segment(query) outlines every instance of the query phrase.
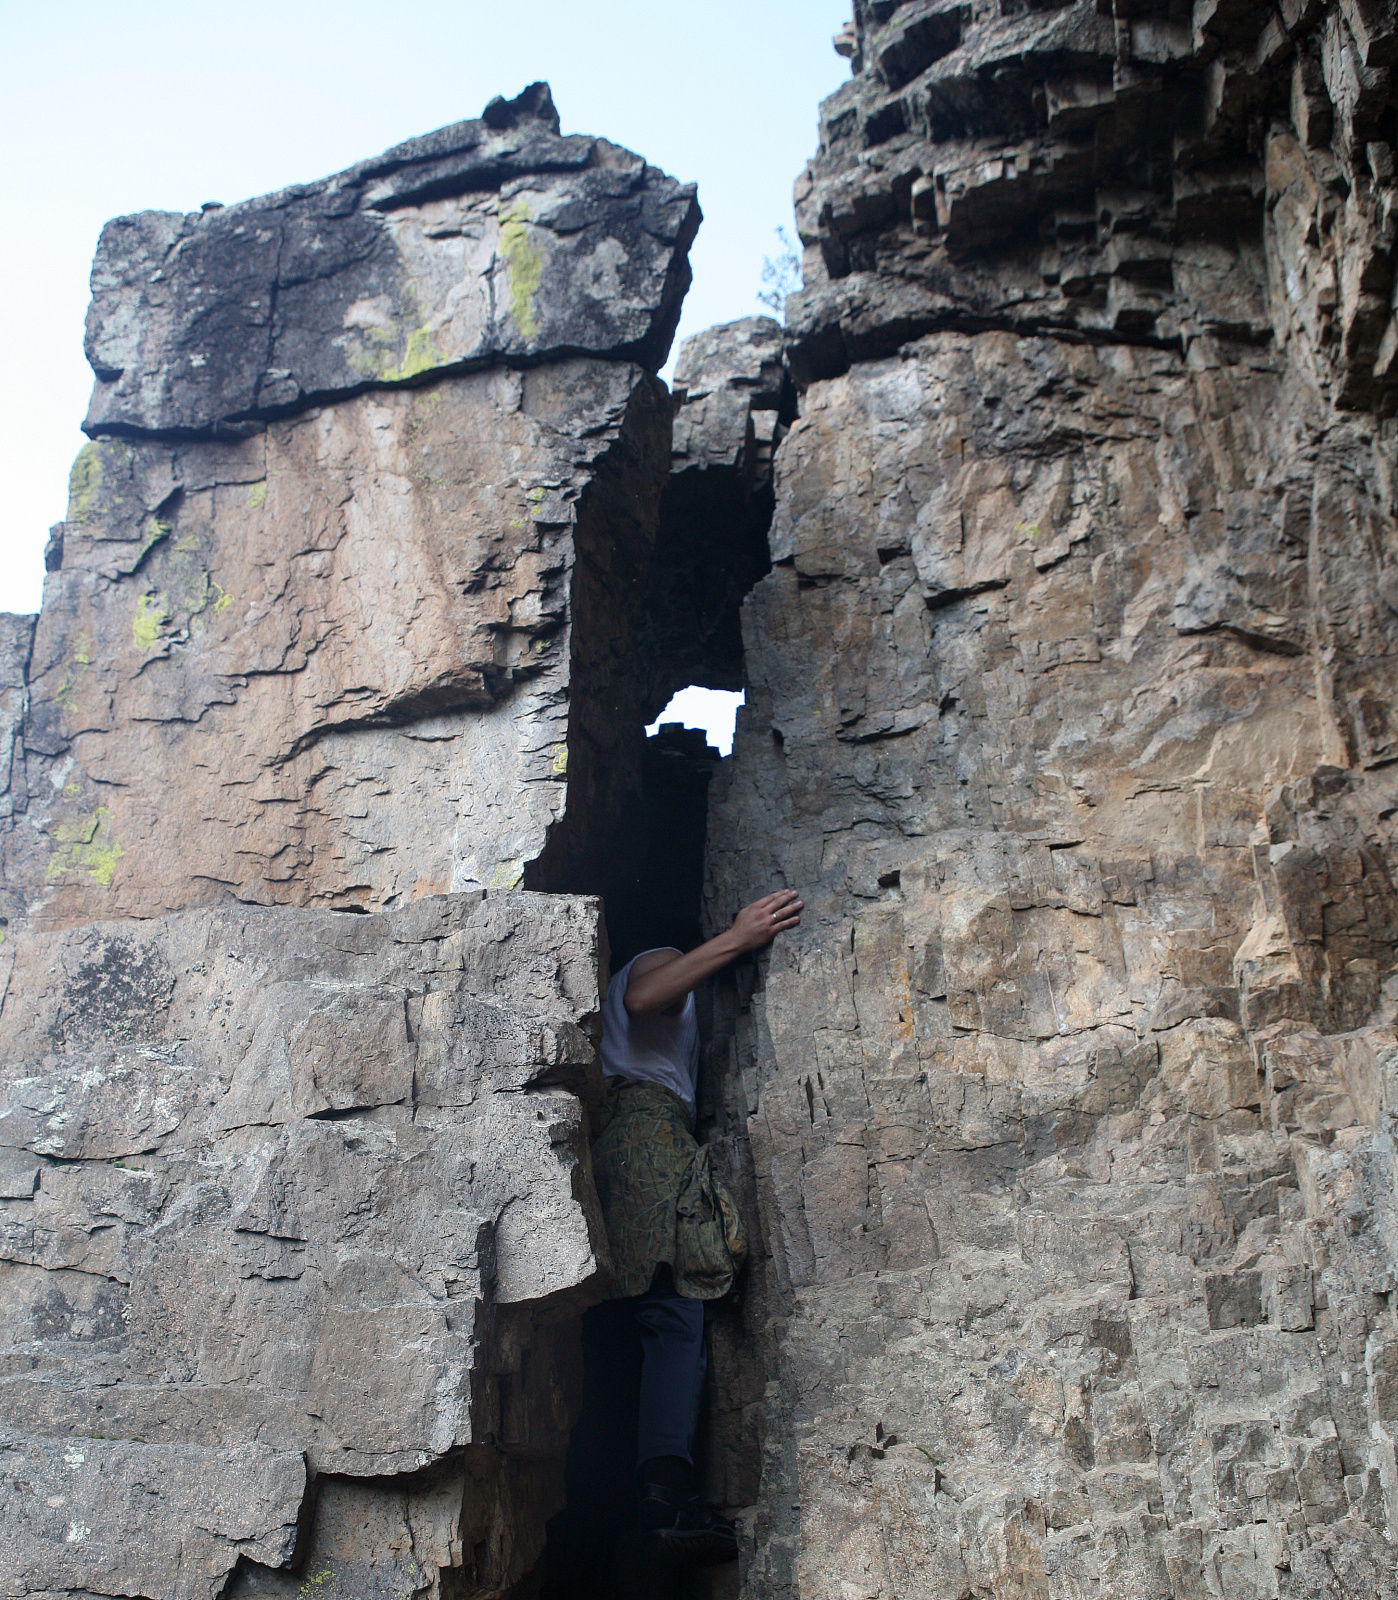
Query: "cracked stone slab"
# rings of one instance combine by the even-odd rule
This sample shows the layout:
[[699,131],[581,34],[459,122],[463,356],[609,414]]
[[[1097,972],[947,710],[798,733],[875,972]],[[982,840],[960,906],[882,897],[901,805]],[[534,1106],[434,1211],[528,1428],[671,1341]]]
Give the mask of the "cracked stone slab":
[[424,899],[391,916],[239,909],[19,935],[14,976],[0,1017],[0,1297],[9,1308],[0,1371],[0,1423],[18,1432],[138,1438],[150,1447],[227,1451],[252,1438],[280,1452],[308,1452],[317,1470],[359,1475],[416,1470],[492,1435],[500,1321],[544,1306],[555,1319],[586,1298],[608,1258],[590,1180],[582,1100],[597,1093],[598,906],[587,899],[508,892]]
[[226,1450],[77,1437],[65,1440],[13,1433],[0,1431],[0,1593],[10,1596],[63,1591],[115,1597],[138,1595],[154,1600],[216,1600],[243,1559],[274,1568],[290,1561],[295,1551],[308,1483],[305,1456],[251,1441]]
[[[383,907],[435,892],[514,887],[543,849],[586,762],[584,727],[619,719],[628,689],[617,681],[626,617],[596,608],[590,588],[621,589],[649,554],[653,514],[667,477],[671,405],[662,385],[630,362],[581,360],[444,377],[428,387],[376,391],[273,424],[259,437],[201,443],[99,438],[78,455],[61,555],[37,629],[24,729],[11,787],[28,798],[26,823],[0,835],[13,907],[48,925],[175,910],[221,897]],[[587,650],[570,648],[577,612],[595,617]]]
[[106,224],[94,264],[85,349],[97,379],[85,427],[88,434],[207,434],[246,427],[369,387],[415,383],[437,371],[508,363],[528,365],[579,353],[633,361],[655,372],[666,358],[689,279],[687,252],[700,220],[695,192],[605,139],[563,135],[546,84],[487,114],[415,139],[332,177],[243,203],[182,214],[144,211]]

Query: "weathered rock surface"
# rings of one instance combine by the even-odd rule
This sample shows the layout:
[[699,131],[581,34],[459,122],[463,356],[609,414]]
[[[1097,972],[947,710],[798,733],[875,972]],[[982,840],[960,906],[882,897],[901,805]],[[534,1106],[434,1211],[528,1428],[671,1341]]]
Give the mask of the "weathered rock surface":
[[[5,880],[36,926],[172,911],[221,899],[379,909],[428,893],[515,886],[603,889],[608,847],[567,811],[613,817],[640,780],[635,631],[670,447],[670,399],[653,375],[673,332],[698,213],[692,192],[602,140],[560,137],[546,86],[316,186],[178,221],[183,244],[161,243],[149,218],[113,224],[99,253],[89,340],[126,339],[142,399],[120,428],[104,420],[74,466],[68,517],[50,540],[48,585],[28,671],[31,710],[24,747],[24,822],[4,835]],[[414,365],[391,341],[374,347],[395,370],[305,376],[301,399],[265,405],[231,395],[252,342],[233,325],[253,290],[315,361],[350,361],[323,318],[388,297],[394,329],[410,304],[437,334],[496,278],[505,337]],[[262,258],[247,240],[264,232],[269,269],[292,274],[312,302],[242,280]],[[126,377],[110,392],[96,348],[99,409],[117,407]],[[236,411],[247,437],[205,437]],[[124,255],[127,288],[109,288],[118,238]],[[423,251],[398,251],[392,229],[413,232]],[[612,264],[591,277],[578,251]],[[450,222],[463,205],[486,220]],[[561,244],[539,243],[549,218]]]
[[[100,387],[37,629],[18,618],[0,638],[7,992],[3,1005],[4,1582],[9,1593],[276,1595],[315,1581],[366,1595],[500,1595],[533,1582],[577,1397],[576,1315],[605,1261],[585,1161],[600,944],[595,905],[499,890],[607,891],[622,939],[648,937],[656,887],[692,882],[708,785],[706,922],[781,884],[805,895],[801,934],[715,984],[701,1125],[755,1239],[743,1306],[714,1308],[705,1449],[710,1492],[747,1516],[746,1594],[809,1600],[1398,1597],[1398,1127],[1398,819],[1393,251],[1398,17],[1360,4],[967,6],[936,0],[861,0],[841,41],[856,75],[823,109],[820,151],[796,189],[807,270],[785,327],[753,317],[685,345],[672,405],[652,375],[672,330],[694,204],[687,192],[602,141],[561,139],[543,90],[320,186],[194,219],[137,220],[106,239],[90,332]],[[642,757],[639,728],[687,681],[748,691],[731,762],[673,731]],[[176,1457],[185,1465],[129,1550],[104,1529]],[[319,229],[323,271],[297,255]]]
[[608,1261],[587,1162],[587,1103],[595,1096],[598,985],[607,967],[600,903],[573,893],[606,887],[643,760],[636,627],[669,465],[671,400],[655,376],[674,330],[697,213],[693,193],[603,140],[562,137],[544,85],[323,184],[189,218],[125,218],[103,235],[88,334],[99,383],[65,521],[52,531],[43,612],[0,626],[0,1455],[0,1593],[187,1597],[300,1591],[306,1574],[361,1594],[505,1595],[539,1566],[581,1388],[577,1317],[604,1285]]
[[[9,881],[27,886],[33,920],[51,925],[116,915],[147,916],[221,898],[376,908],[426,893],[517,884],[566,807],[570,783],[607,785],[626,771],[598,772],[595,756],[628,706],[613,656],[626,640],[627,610],[591,593],[640,581],[665,471],[669,407],[660,384],[628,363],[578,362],[444,379],[433,388],[364,394],[240,441],[189,445],[100,439],[79,457],[60,570],[50,573],[30,667],[29,809],[7,840]],[[596,621],[586,641],[575,641],[574,620],[591,605]]]
[[821,151],[797,187],[807,278],[787,317],[801,412],[777,454],[770,571],[743,607],[747,708],[710,794],[708,923],[715,928],[753,894],[792,884],[807,900],[802,932],[717,991],[710,1137],[759,1216],[762,1251],[741,1323],[716,1339],[710,1488],[755,1519],[744,1592],[766,1596],[1391,1596],[1395,1594],[1395,1120],[1394,661],[1395,427],[1388,418],[1394,18],[1349,7],[987,8],[870,2],[855,6],[855,79],[824,106]]
[[411,141],[331,178],[249,202],[188,215],[148,212],[114,220],[103,231],[94,265],[85,350],[98,379],[85,428],[92,435],[147,433],[206,434],[236,429],[368,387],[409,383],[435,371],[590,354],[634,361],[654,371],[665,361],[689,278],[686,252],[700,220],[693,187],[680,185],[619,146],[588,136],[563,136],[547,85],[536,84],[512,102],[495,101],[484,116]]
[[[12,827],[15,813],[26,809],[27,795],[24,732],[28,700],[27,675],[36,617],[0,613],[0,837]],[[0,871],[0,932],[5,932],[23,914],[23,896]],[[12,947],[7,940],[0,940],[0,987],[12,956]]]
[[[503,1511],[519,1549],[512,1576],[526,1571],[559,1486],[572,1374],[547,1325],[572,1313],[607,1252],[590,1180],[582,1103],[596,1070],[597,916],[590,901],[516,893],[428,898],[384,917],[240,908],[21,935],[0,1031],[0,1296],[7,1308],[0,1409],[5,1419],[5,1593],[72,1588],[113,1595],[218,1594],[240,1555],[267,1567],[290,1560],[308,1472],[375,1477],[468,1458],[475,1477],[509,1479],[523,1457],[526,1504]],[[529,1384],[520,1379],[521,1346],[531,1346]]]
[[211,1600],[223,1593],[240,1560],[277,1567],[292,1559],[307,1488],[307,1470],[302,1456],[249,1442],[225,1451],[78,1437],[68,1441],[0,1434],[2,1528],[0,1552],[7,1596],[45,1591],[187,1596]]

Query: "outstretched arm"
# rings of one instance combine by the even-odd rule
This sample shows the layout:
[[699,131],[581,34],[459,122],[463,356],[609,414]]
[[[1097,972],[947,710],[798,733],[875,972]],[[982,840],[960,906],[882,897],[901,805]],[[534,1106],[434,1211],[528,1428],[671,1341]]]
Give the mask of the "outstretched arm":
[[803,903],[794,890],[782,890],[764,897],[740,910],[730,929],[685,954],[654,952],[639,958],[632,966],[624,999],[626,1010],[633,1015],[678,1010],[686,995],[706,978],[743,953],[765,947],[778,933],[798,926]]

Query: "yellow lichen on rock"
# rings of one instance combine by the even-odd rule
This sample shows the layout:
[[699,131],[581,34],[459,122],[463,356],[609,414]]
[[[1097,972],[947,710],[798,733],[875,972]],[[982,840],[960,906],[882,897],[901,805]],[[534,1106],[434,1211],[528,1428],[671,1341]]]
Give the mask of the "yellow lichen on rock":
[[500,254],[507,266],[512,317],[521,334],[530,342],[537,340],[539,329],[531,301],[541,282],[544,257],[542,249],[531,241],[530,230],[531,215],[526,202],[520,199],[500,215]]
[[83,875],[100,887],[109,887],[118,862],[125,852],[113,831],[111,812],[104,806],[99,806],[80,823],[59,825],[52,831],[56,846],[49,858],[45,881],[51,883],[69,874]]

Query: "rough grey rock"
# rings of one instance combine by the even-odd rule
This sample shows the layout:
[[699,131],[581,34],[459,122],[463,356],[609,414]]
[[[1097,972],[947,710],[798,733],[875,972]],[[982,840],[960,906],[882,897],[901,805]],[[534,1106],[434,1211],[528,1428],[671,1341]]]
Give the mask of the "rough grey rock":
[[217,1600],[241,1561],[276,1567],[293,1559],[308,1485],[304,1457],[251,1442],[223,1451],[183,1445],[161,1446],[78,1436],[67,1441],[0,1433],[0,1570],[6,1595],[74,1591],[117,1597],[137,1594],[173,1600]]
[[[820,150],[795,188],[806,284],[788,306],[792,367],[802,381],[836,375],[853,362],[891,356],[904,341],[942,328],[1050,332],[1113,343],[1178,345],[1206,337],[1302,343],[1298,364],[1346,405],[1389,404],[1398,331],[1391,312],[1391,69],[1384,44],[1393,22],[1381,8],[1203,0],[1191,10],[1162,4],[974,7],[935,0],[858,0],[854,7],[855,77],[822,106]],[[1283,186],[1258,154],[1279,133],[1295,171],[1290,203],[1275,211]]]
[[[586,1151],[605,940],[597,901],[516,891],[601,889],[642,760],[634,630],[669,460],[671,402],[653,375],[674,325],[696,213],[692,194],[602,141],[561,139],[545,89],[333,181],[177,224],[184,240],[129,296],[103,247],[92,330],[137,352],[119,384],[98,370],[103,423],[74,466],[69,517],[52,532],[43,613],[6,624],[0,666],[6,770],[0,1000],[0,1428],[32,1467],[6,1480],[0,1590],[161,1596],[299,1590],[309,1560],[357,1593],[506,1594],[538,1568],[580,1390],[577,1319],[608,1271]],[[474,205],[497,239],[502,311],[470,351],[410,339],[448,326],[465,235],[442,220]],[[280,310],[266,337],[303,338],[305,393],[270,392],[245,371],[247,303],[275,286]],[[313,224],[325,253],[318,276],[233,282],[265,265],[238,244],[253,226],[281,234],[279,262]],[[413,327],[350,319],[380,366],[348,369],[337,307],[372,290]]]
[[1346,6],[983,7],[859,0],[851,33],[855,79],[823,107],[820,151],[796,189],[807,273],[787,317],[801,412],[777,453],[770,571],[743,606],[747,707],[710,792],[706,924],[715,930],[752,895],[791,884],[808,905],[801,934],[717,985],[705,1119],[716,1155],[754,1219],[757,1257],[743,1315],[715,1325],[709,1490],[753,1517],[743,1590],[752,1596],[1393,1597],[1398,1499],[1393,1412],[1398,911],[1394,888],[1395,433],[1391,410],[1394,15]]
[[[365,1594],[500,1595],[533,1583],[577,1392],[575,1314],[601,1267],[583,1137],[600,948],[594,909],[493,889],[615,887],[617,863],[664,843],[637,811],[640,724],[685,680],[748,690],[733,759],[717,767],[707,821],[706,925],[780,884],[806,897],[802,932],[714,985],[700,1128],[753,1226],[744,1305],[714,1308],[706,1444],[709,1493],[746,1516],[745,1593],[808,1600],[1394,1598],[1398,1508],[1398,952],[1393,361],[1394,17],[1359,5],[966,7],[939,0],[861,0],[845,36],[856,77],[823,108],[821,150],[796,190],[807,272],[785,331],[753,318],[688,343],[671,405],[621,343],[541,364],[506,337],[489,372],[407,371],[411,350],[298,416],[305,394],[254,391],[255,438],[103,440],[80,462],[34,646],[6,843],[7,891],[30,925],[10,940],[1,1294],[14,1335],[0,1388],[5,1425],[46,1461],[81,1432],[208,1454],[209,1482],[250,1438],[325,1478],[300,1577],[279,1495],[253,1483],[198,1572],[250,1541],[233,1589],[285,1600],[310,1581]],[[533,150],[563,148],[541,95],[489,109],[470,152],[443,148],[442,183],[507,144],[541,188]],[[670,734],[647,778],[696,846],[708,753]],[[25,1522],[26,1588],[79,1581],[60,1524]],[[155,1512],[155,1573],[109,1580],[163,1596],[175,1581]],[[395,239],[363,180],[352,215]],[[184,910],[225,896],[283,908]],[[439,284],[435,239],[411,270]],[[405,215],[449,203],[414,188]]]
[[86,350],[98,379],[85,427],[89,435],[208,434],[255,425],[361,389],[411,383],[432,373],[508,362],[523,365],[582,353],[636,362],[654,372],[665,361],[689,278],[687,251],[700,219],[694,192],[604,139],[562,136],[547,85],[536,84],[513,102],[494,101],[488,114],[406,143],[326,180],[245,203],[188,214],[144,212],[106,224],[94,262]]
[[[428,898],[375,918],[248,908],[22,934],[0,1029],[0,1295],[7,1309],[0,1395],[17,1532],[4,1551],[5,1593],[67,1588],[161,1597],[219,1593],[240,1554],[269,1567],[289,1561],[298,1521],[309,1522],[306,1472],[375,1477],[457,1459],[508,1503],[513,1486],[536,1503],[508,1514],[518,1552],[506,1579],[530,1565],[558,1482],[575,1377],[566,1358],[549,1360],[550,1325],[578,1312],[607,1257],[590,1176],[582,1101],[595,1095],[598,938],[595,902],[517,893]],[[537,1363],[528,1385],[510,1381],[528,1344]]]
[[[1392,524],[1371,460],[1375,427],[1326,418],[1274,357],[1245,350],[1200,371],[1163,352],[945,332],[809,389],[779,459],[772,569],[744,607],[748,703],[709,818],[711,927],[762,888],[799,884],[809,909],[801,935],[779,948],[744,1011],[745,978],[731,984],[715,1131],[752,1175],[768,1277],[727,1379],[751,1394],[758,1352],[770,1381],[751,1591],[1094,1594],[1277,1593],[1278,1575],[1349,1564],[1335,1594],[1390,1593],[1391,1440],[1383,1373],[1395,1343],[1391,984],[1398,938],[1391,870],[1393,781],[1382,761],[1364,771],[1357,716],[1326,696],[1326,680],[1389,683],[1392,631],[1376,603],[1376,552],[1355,530]],[[1284,532],[1290,496],[1304,488],[1301,535],[1312,560],[1286,619],[1305,649],[1281,651],[1251,629],[1183,630],[1173,602],[1205,517]],[[732,1472],[753,1419],[719,1397]],[[1310,641],[1321,624],[1347,643],[1320,659]]]
[[61,568],[49,576],[30,672],[26,821],[5,837],[6,875],[38,923],[153,915],[220,898],[381,908],[421,894],[517,885],[570,808],[625,784],[636,756],[614,748],[635,692],[620,675],[631,654],[632,609],[608,599],[644,573],[667,464],[669,405],[660,383],[625,362],[569,361],[521,373],[502,370],[445,379],[431,388],[363,394],[240,441],[189,444],[99,439],[76,462]]
[[27,705],[27,670],[36,619],[32,616],[3,613],[0,617],[0,819],[7,820],[13,816],[17,802],[23,804],[22,780],[23,776],[22,728]]
[[738,471],[753,487],[770,482],[771,456],[785,430],[783,414],[790,407],[789,381],[784,362],[785,339],[780,324],[770,317],[753,317],[707,330],[684,341],[675,369],[674,384],[676,411],[672,448],[672,471],[677,472],[718,467]]

